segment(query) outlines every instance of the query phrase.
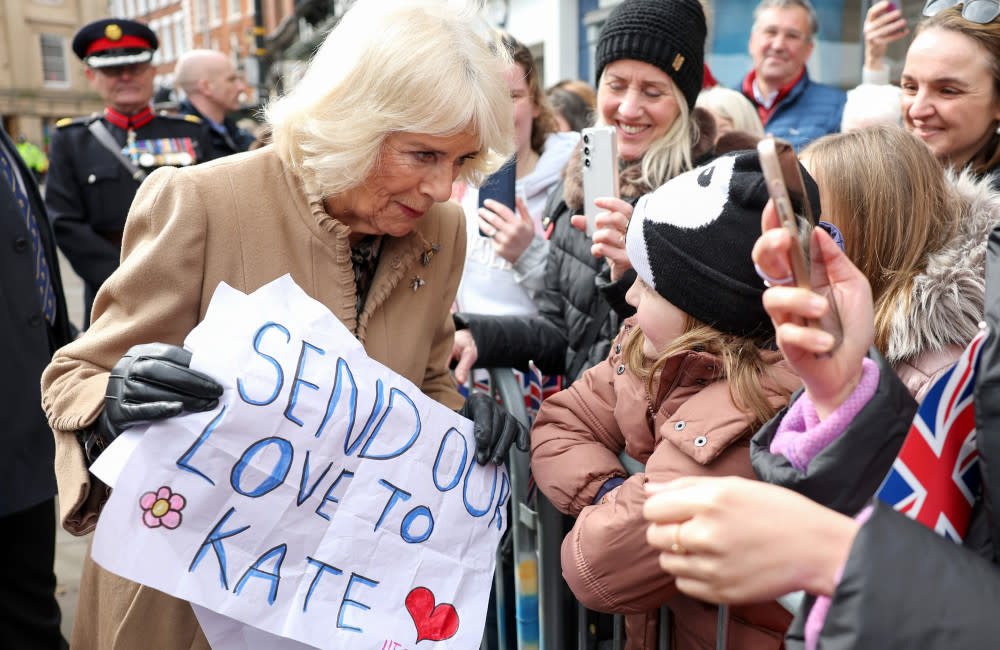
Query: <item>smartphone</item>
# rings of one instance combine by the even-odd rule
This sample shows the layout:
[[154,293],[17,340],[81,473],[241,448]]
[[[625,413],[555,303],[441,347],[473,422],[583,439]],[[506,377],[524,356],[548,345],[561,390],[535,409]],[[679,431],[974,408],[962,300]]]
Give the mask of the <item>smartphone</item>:
[[819,327],[833,336],[835,341],[831,352],[839,346],[844,335],[836,303],[830,290],[826,267],[820,250],[812,245],[812,232],[817,222],[814,216],[794,148],[789,142],[769,135],[758,143],[758,151],[762,170],[769,194],[773,200],[780,224],[792,234],[792,246],[789,252],[789,261],[796,286],[812,290],[826,297],[830,305],[828,313],[817,322],[813,321],[807,324]]
[[617,160],[617,139],[615,126],[601,126],[582,129],[582,175],[584,191],[584,214],[586,218],[586,232],[588,236],[593,235],[595,228],[595,219],[597,214],[606,210],[596,207],[594,201],[598,198],[619,196]]
[[[487,178],[480,187],[478,191],[478,207],[486,207],[483,202],[487,199],[493,199],[506,206],[517,214],[515,199],[516,169],[516,156],[514,156],[499,169]],[[488,236],[480,227],[479,232],[481,236]]]

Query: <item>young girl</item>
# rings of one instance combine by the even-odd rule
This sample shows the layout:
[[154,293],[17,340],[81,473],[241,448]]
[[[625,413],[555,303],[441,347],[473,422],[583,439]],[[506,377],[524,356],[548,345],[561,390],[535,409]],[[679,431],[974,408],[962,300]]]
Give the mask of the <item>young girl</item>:
[[[557,508],[578,518],[562,547],[562,574],[578,599],[590,609],[625,614],[628,649],[656,648],[658,607],[666,603],[674,613],[671,649],[714,649],[717,608],[678,593],[672,577],[658,569],[657,551],[647,544],[642,509],[646,481],[661,483],[685,475],[731,475],[753,478],[748,449],[749,436],[785,404],[800,382],[773,348],[772,324],[760,302],[764,286],[749,257],[760,228],[760,215],[768,197],[756,152],[746,151],[721,157],[709,164],[676,177],[638,202],[627,230],[626,250],[639,277],[626,296],[638,312],[622,326],[607,360],[584,373],[570,388],[544,401],[532,431],[531,465],[538,485]],[[791,616],[779,603],[732,607],[727,647],[778,649]],[[618,456],[623,452],[646,467],[644,472],[629,476]]]
[[1000,218],[1000,193],[993,189],[991,178],[979,178],[970,170],[946,174],[925,143],[898,127],[884,126],[822,137],[804,149],[800,159],[819,185],[825,220],[836,226],[843,235],[846,254],[870,281],[875,307],[875,345],[919,403],[936,378],[948,371],[977,332],[984,315],[986,244],[990,230]]

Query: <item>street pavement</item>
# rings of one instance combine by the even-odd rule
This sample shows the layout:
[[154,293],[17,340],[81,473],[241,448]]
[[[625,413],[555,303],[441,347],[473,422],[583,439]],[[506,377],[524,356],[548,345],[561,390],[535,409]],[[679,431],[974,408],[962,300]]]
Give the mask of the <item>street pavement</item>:
[[[76,537],[68,533],[57,522],[55,569],[57,580],[56,596],[62,611],[62,632],[68,642],[76,608],[82,564],[88,547],[90,536]],[[65,258],[60,254],[60,267],[70,320],[79,327],[83,321],[83,288],[82,281],[74,272]]]

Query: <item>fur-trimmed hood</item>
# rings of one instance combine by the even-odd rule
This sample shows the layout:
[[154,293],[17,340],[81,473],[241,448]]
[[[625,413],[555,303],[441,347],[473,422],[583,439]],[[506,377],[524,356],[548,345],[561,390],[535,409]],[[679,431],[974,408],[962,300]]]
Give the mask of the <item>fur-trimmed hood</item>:
[[[583,209],[584,197],[582,179],[581,151],[582,143],[578,143],[564,169],[565,180],[563,191],[563,197],[566,204],[575,213]],[[692,148],[692,160],[695,167],[714,155],[715,126],[714,119],[704,108],[696,107],[691,113],[700,135]],[[619,177],[619,192],[622,199],[634,199],[655,189],[647,186],[641,180],[641,163],[637,161],[622,168]]]
[[894,311],[885,357],[892,364],[912,360],[924,353],[954,345],[964,348],[978,332],[978,325],[984,318],[985,264],[987,240],[991,230],[1000,217],[1000,193],[991,186],[990,179],[977,179],[969,170],[958,173],[948,171],[948,178],[967,205],[957,233],[942,249],[930,255],[925,271],[914,278],[911,298],[908,306],[900,302]]

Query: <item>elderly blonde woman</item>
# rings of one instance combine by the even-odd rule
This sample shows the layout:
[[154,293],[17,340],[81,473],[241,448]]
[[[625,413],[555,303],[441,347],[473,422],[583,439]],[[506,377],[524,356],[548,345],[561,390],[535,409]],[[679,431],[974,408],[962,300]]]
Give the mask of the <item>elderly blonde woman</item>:
[[[457,177],[477,184],[511,154],[513,116],[502,61],[487,45],[477,16],[439,1],[397,2],[358,1],[325,40],[298,86],[267,109],[275,144],[191,169],[166,168],[148,177],[132,206],[124,238],[122,266],[99,291],[93,324],[83,337],[61,349],[43,375],[43,405],[55,434],[62,523],[73,534],[92,531],[108,491],[87,469],[101,448],[131,424],[214,407],[222,389],[212,378],[186,368],[191,355],[178,346],[205,315],[211,297],[220,281],[248,293],[285,274],[334,313],[363,344],[369,356],[410,380],[431,397],[476,421],[477,461],[501,461],[514,438],[523,446],[526,436],[484,394],[463,404],[447,366],[454,332],[449,307],[455,297],[465,254],[465,220],[458,205],[445,203]],[[150,643],[163,648],[210,648],[189,603],[108,573],[88,558],[84,567],[72,643],[77,649],[136,648]],[[424,281],[414,289],[415,275]]]

